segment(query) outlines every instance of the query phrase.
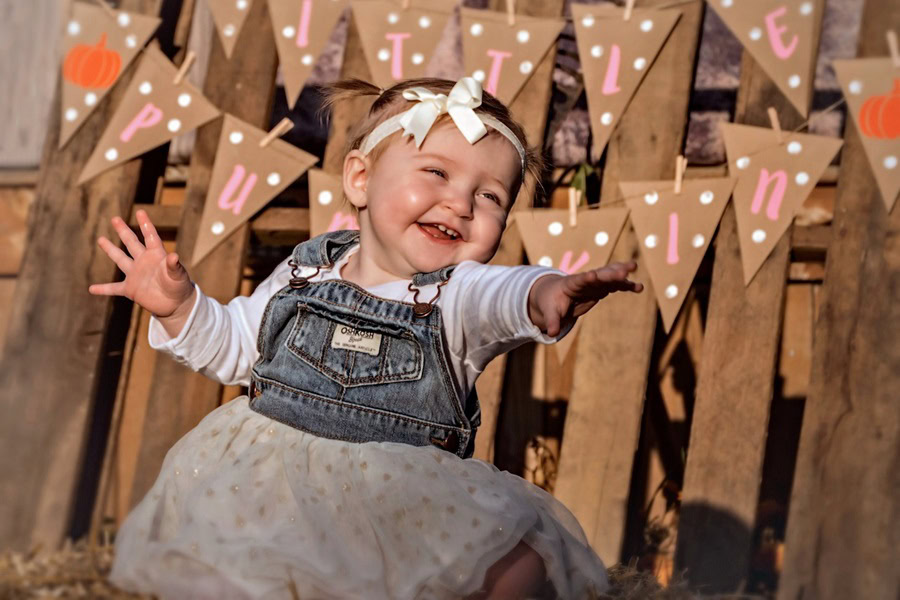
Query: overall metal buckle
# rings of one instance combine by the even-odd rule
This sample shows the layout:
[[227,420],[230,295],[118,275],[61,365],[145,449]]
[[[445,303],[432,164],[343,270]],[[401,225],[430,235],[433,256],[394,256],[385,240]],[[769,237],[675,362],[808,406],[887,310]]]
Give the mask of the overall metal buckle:
[[413,300],[414,303],[413,310],[415,317],[424,318],[431,314],[433,310],[433,305],[439,297],[441,292],[441,288],[450,280],[447,279],[440,282],[437,286],[437,294],[428,302],[419,302],[418,297],[420,290],[414,287],[412,282],[409,283],[408,290],[414,293]]

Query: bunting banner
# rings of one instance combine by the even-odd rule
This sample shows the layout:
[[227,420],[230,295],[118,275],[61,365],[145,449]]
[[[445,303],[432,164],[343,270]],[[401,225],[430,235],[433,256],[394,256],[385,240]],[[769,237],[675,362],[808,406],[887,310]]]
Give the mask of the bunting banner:
[[836,60],[832,63],[847,102],[848,112],[853,118],[887,211],[891,212],[900,191],[900,124],[900,69],[894,67],[891,58],[866,58],[854,60]]
[[565,25],[565,20],[530,17],[516,15],[514,25],[509,25],[507,13],[461,7],[461,24],[464,66],[465,72],[483,84],[483,89],[508,105],[512,102],[558,37]]
[[208,191],[190,265],[195,266],[232,233],[317,162],[318,158],[280,139],[275,139],[263,148],[259,144],[268,133],[226,113],[224,119]]
[[207,0],[207,4],[212,15],[214,23],[226,56],[229,60],[243,25],[248,15],[253,0]]
[[756,61],[793,105],[803,116],[807,116],[813,89],[817,37],[816,24],[820,22],[823,8],[821,0],[707,0],[708,3]]
[[830,137],[784,132],[779,143],[779,133],[772,129],[726,123],[721,123],[730,175],[738,179],[733,194],[745,284],[749,283],[788,227],[819,179],[842,145],[842,140]]
[[120,104],[81,173],[79,185],[97,175],[167,142],[176,136],[194,129],[218,116],[219,110],[185,79],[178,83],[174,81],[178,70],[158,48],[151,46],[145,50],[127,90]]
[[275,36],[276,47],[283,76],[288,107],[293,108],[320,55],[329,39],[335,26],[348,4],[348,0],[268,0],[268,6]]
[[61,44],[62,48],[61,109],[59,148],[63,147],[94,110],[151,37],[161,22],[159,18],[121,11],[105,10],[97,3],[72,2],[70,19],[66,25]]
[[354,20],[359,24],[358,31],[371,75],[371,81],[382,88],[390,87],[400,80],[423,77],[427,63],[432,58],[435,48],[452,13],[453,5],[441,0],[418,0],[404,10],[401,3],[384,0],[351,0]]
[[593,141],[593,153],[597,158],[601,155],[617,123],[681,15],[679,10],[634,9],[629,19],[624,19],[625,10],[611,5],[572,4],[572,13],[588,105]]
[[666,332],[670,331],[718,225],[736,182],[733,178],[683,180],[680,193],[675,193],[673,180],[630,182],[620,182],[620,188],[630,210],[630,218],[636,233],[642,257],[647,266]]
[[309,200],[310,222],[310,238],[314,237],[323,233],[346,229],[359,230],[358,219],[351,204],[343,198],[342,178],[327,173],[319,169],[312,169],[309,173]]

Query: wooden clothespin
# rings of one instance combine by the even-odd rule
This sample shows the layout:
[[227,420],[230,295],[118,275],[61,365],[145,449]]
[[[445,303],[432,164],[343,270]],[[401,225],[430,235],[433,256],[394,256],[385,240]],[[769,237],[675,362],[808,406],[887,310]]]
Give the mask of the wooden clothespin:
[[196,59],[196,55],[194,51],[188,51],[181,65],[172,82],[176,85],[180,84],[189,71]]
[[568,189],[569,223],[570,227],[577,227],[577,208],[580,198],[581,192],[582,191],[572,186],[571,185]]
[[117,19],[117,15],[115,11],[103,0],[95,0],[96,4],[98,4],[113,20]]
[[630,20],[634,6],[636,0],[626,0],[624,15],[624,20],[626,21]]
[[900,68],[900,46],[898,46],[898,37],[896,32],[890,29],[886,34],[888,44],[894,67],[896,68]]
[[289,118],[285,117],[271,130],[260,140],[259,145],[260,148],[264,148],[270,144],[274,140],[285,134],[293,128],[294,124]]
[[515,0],[506,0],[506,8],[508,25],[511,27],[515,25]]
[[783,143],[783,133],[781,128],[779,119],[775,108],[770,106],[767,110],[768,114],[771,124],[773,130],[775,131],[779,146]]
[[687,158],[679,154],[676,159],[676,168],[674,190],[675,194],[681,194],[683,177],[687,167]]

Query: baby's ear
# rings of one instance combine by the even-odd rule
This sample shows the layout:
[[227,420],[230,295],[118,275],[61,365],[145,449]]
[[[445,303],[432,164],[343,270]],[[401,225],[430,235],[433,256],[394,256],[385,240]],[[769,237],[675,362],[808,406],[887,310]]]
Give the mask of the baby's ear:
[[368,179],[371,173],[371,163],[370,159],[358,150],[351,150],[344,159],[342,180],[345,197],[356,209],[364,208],[367,204],[367,189]]

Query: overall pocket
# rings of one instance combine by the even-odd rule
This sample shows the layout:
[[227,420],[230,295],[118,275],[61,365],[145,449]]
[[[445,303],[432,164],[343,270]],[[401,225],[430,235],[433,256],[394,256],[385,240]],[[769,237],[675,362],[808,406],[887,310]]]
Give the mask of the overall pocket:
[[418,380],[422,377],[423,355],[421,346],[411,330],[399,325],[377,322],[362,318],[325,310],[314,305],[298,302],[296,319],[285,344],[291,353],[323,375],[346,387],[353,387],[386,383]]

